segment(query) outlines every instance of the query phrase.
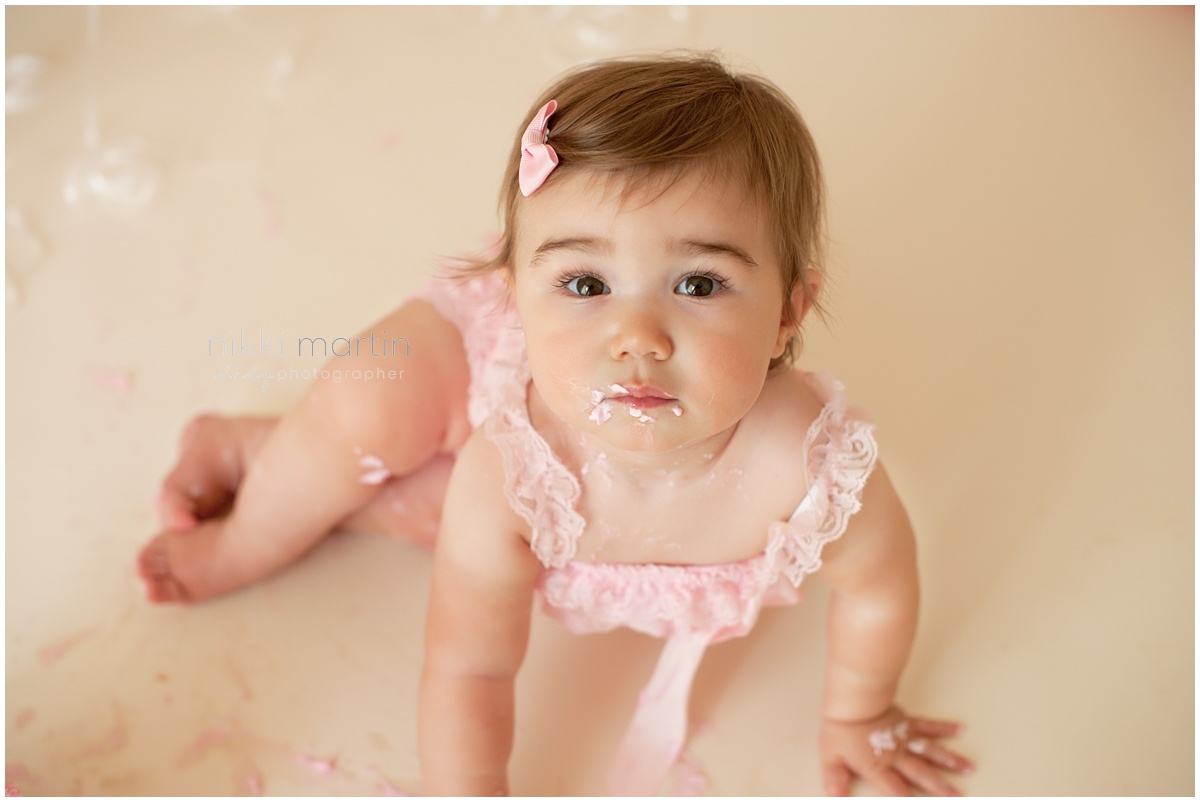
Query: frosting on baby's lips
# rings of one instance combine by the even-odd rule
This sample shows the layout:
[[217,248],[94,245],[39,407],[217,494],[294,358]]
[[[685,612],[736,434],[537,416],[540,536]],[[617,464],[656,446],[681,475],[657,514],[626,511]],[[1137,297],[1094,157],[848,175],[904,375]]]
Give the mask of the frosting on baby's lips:
[[648,385],[624,385],[615,383],[610,385],[608,400],[632,406],[641,409],[650,409],[671,404],[678,404],[678,399],[671,394],[656,387]]
[[642,423],[651,423],[656,419],[646,412],[669,405],[670,410],[677,418],[683,414],[682,407],[676,398],[654,387],[635,385],[629,387],[613,382],[608,388],[609,396],[602,389],[590,389],[589,394],[591,408],[588,418],[599,426],[612,418],[612,404],[624,404],[629,415]]
[[595,405],[588,419],[598,424],[602,424],[611,418],[611,412],[610,405],[604,401]]

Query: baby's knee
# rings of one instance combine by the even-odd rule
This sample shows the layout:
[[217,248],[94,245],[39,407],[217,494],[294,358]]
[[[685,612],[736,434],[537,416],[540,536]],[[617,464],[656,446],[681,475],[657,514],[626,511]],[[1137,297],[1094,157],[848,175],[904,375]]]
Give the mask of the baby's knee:
[[340,368],[326,368],[315,377],[308,394],[310,404],[315,407],[315,413],[328,425],[355,437],[368,437],[387,428],[389,423],[387,411],[388,401],[388,392],[382,380],[376,381],[373,375],[368,379],[364,379],[361,369],[356,379],[353,369],[344,371]]
[[411,351],[398,345],[396,351],[377,355],[365,351],[331,359],[314,379],[304,405],[311,424],[332,427],[340,440],[386,459],[389,466],[407,472],[429,459],[433,454],[458,446],[470,431],[466,413],[469,370],[459,331],[426,302],[415,302],[406,304],[371,327],[366,333],[404,335],[412,345]]

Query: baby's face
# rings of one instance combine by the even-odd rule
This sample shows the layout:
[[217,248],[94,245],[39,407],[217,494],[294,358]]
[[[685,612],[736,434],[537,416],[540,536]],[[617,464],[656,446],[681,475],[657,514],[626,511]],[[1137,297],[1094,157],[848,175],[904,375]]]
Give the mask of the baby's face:
[[695,444],[728,431],[749,411],[762,391],[770,360],[781,354],[791,331],[784,321],[781,273],[765,220],[743,190],[693,170],[660,194],[636,191],[622,198],[622,183],[585,172],[564,174],[522,203],[512,267],[515,300],[527,340],[529,362],[535,387],[552,411],[566,423],[626,450],[660,452]]

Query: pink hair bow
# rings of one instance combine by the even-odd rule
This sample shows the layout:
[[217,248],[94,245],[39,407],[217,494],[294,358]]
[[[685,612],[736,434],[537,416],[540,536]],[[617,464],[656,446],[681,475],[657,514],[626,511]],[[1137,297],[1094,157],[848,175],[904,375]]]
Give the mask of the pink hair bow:
[[539,188],[558,164],[558,156],[552,147],[545,142],[549,134],[547,123],[550,116],[555,112],[557,105],[556,100],[550,100],[537,113],[527,128],[522,138],[522,153],[519,168],[519,185],[522,193],[526,198]]

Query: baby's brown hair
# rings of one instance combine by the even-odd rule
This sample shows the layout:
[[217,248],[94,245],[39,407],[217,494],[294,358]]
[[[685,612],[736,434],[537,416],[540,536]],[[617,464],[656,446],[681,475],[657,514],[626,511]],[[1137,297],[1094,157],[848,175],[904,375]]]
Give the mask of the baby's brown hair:
[[[623,58],[590,63],[567,73],[537,99],[520,122],[503,180],[499,206],[505,229],[496,255],[470,272],[483,272],[510,264],[521,196],[518,180],[522,134],[536,112],[552,98],[558,105],[548,124],[550,143],[560,162],[546,183],[579,168],[626,175],[629,185],[641,183],[638,179],[673,178],[693,166],[708,170],[722,178],[740,180],[771,218],[776,250],[781,263],[786,316],[797,327],[789,300],[796,287],[801,287],[806,303],[820,311],[817,299],[823,238],[823,188],[820,165],[814,141],[794,104],[773,83],[754,75],[734,75],[712,55],[691,53],[647,58]],[[773,365],[790,362],[797,353],[798,329]]]

